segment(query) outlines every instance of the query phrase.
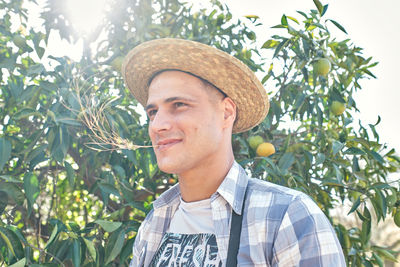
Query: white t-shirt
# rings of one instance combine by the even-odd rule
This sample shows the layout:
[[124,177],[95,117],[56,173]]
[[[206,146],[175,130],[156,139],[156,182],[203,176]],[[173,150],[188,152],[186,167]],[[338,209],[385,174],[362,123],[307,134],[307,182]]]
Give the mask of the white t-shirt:
[[174,266],[197,266],[218,267],[222,265],[218,253],[218,249],[214,232],[214,227],[212,219],[211,200],[209,199],[193,202],[185,202],[181,199],[180,205],[172,218],[169,228],[164,236],[158,249],[150,265],[159,267]]

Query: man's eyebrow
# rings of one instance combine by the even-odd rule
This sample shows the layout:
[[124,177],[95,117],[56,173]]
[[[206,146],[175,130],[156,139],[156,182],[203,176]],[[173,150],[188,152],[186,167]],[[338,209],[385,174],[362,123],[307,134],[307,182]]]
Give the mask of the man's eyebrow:
[[[182,97],[171,97],[166,99],[162,102],[166,103],[170,103],[178,100],[190,102],[194,102],[196,101],[190,98]],[[156,105],[152,104],[150,104],[145,107],[145,111],[149,110],[150,109],[155,108]]]

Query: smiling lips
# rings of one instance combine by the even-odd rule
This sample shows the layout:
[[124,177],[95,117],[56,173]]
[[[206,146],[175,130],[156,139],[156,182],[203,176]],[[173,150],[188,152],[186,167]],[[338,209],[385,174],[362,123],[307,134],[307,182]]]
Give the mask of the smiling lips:
[[167,139],[157,142],[156,146],[157,150],[162,151],[163,151],[180,142],[181,142],[181,139]]

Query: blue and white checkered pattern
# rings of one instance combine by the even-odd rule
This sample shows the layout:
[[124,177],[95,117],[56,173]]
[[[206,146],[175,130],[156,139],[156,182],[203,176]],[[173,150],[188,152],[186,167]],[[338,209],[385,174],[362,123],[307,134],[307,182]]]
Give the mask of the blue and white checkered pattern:
[[[248,187],[243,217],[243,221],[238,260],[238,266],[333,266],[337,267],[346,266],[342,250],[334,231],[327,218],[313,201],[303,193],[284,187],[256,179],[248,178],[244,170],[238,163],[234,162],[229,172],[217,191],[211,198],[211,206],[215,232],[218,248],[218,252],[224,267],[226,263],[230,229],[231,209],[240,215],[246,186]],[[161,195],[153,204],[154,209],[149,213],[138,232],[133,249],[133,258],[129,267],[148,266],[162,239],[179,204],[180,191],[178,184]]]

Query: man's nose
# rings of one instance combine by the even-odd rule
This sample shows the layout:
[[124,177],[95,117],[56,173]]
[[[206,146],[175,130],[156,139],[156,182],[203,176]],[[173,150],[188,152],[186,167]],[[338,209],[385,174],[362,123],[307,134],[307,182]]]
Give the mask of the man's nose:
[[157,132],[169,130],[171,127],[171,118],[168,114],[168,113],[162,110],[158,110],[152,121],[150,122],[149,126],[151,131]]

